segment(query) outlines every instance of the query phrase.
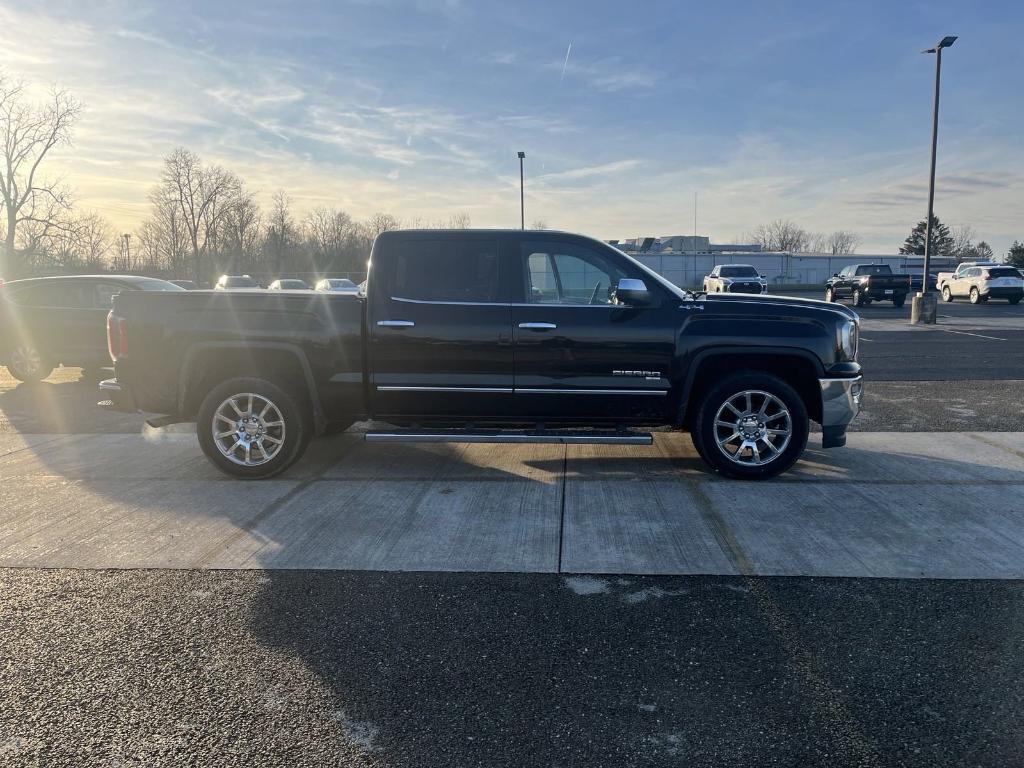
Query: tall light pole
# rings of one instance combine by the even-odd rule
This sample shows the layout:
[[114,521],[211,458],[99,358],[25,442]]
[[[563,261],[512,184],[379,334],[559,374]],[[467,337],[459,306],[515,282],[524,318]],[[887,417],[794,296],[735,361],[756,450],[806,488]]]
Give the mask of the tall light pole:
[[518,155],[520,167],[520,180],[521,202],[521,229],[525,230],[525,218],[524,195],[524,171],[523,169],[524,165],[525,151],[518,151]]
[[130,233],[124,233],[122,236],[124,242],[125,258],[125,271],[131,271],[130,241],[131,235]]
[[912,322],[934,323],[936,314],[936,302],[930,295],[928,276],[931,256],[933,207],[934,198],[937,140],[942,50],[951,46],[957,40],[957,36],[945,36],[933,47],[921,52],[936,55],[936,68],[934,88],[933,116],[928,203],[925,237],[925,249],[923,263],[921,302],[914,301],[912,309]]

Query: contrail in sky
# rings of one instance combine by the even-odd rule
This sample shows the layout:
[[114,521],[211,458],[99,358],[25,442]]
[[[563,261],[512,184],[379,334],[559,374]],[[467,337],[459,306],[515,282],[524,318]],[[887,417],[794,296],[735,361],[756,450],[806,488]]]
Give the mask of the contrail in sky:
[[561,73],[560,80],[560,84],[564,79],[564,77],[571,50],[572,43],[570,42],[567,50]]

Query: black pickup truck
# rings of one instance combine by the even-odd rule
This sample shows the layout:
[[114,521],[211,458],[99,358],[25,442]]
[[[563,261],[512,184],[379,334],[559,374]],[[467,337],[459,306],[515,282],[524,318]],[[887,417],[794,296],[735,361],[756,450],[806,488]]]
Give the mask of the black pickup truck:
[[344,429],[357,420],[374,419],[395,427],[366,433],[366,440],[385,441],[650,443],[652,435],[631,430],[646,424],[690,429],[697,451],[711,468],[737,478],[766,478],[787,470],[806,446],[810,420],[822,424],[824,448],[844,445],[846,427],[860,409],[861,375],[857,361],[858,317],[851,309],[814,300],[722,294],[710,296],[685,292],[611,246],[583,236],[552,232],[458,230],[454,231],[396,231],[380,234],[373,247],[365,297],[327,293],[196,291],[142,297],[126,293],[117,297],[107,325],[116,378],[100,383],[114,408],[168,414],[150,422],[196,421],[199,443],[212,462],[234,477],[259,478],[274,475],[299,459],[312,435]]
[[895,307],[902,307],[910,289],[911,275],[894,273],[888,264],[860,264],[845,267],[826,282],[825,291],[825,301],[831,302],[839,300],[844,297],[850,297],[854,306],[860,307],[879,300],[891,300]]

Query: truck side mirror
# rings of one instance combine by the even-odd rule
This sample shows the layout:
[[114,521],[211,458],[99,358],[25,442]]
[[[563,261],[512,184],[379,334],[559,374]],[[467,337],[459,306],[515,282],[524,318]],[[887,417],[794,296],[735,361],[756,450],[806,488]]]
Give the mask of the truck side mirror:
[[651,294],[643,280],[628,278],[623,278],[618,281],[612,295],[613,303],[622,305],[637,306],[645,306],[651,303]]
[[839,274],[834,272],[833,277],[839,277]]

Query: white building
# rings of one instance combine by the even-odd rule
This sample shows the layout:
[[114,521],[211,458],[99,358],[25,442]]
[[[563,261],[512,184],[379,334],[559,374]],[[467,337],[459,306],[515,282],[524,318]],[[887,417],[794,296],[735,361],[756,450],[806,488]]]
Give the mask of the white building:
[[[673,236],[662,238],[638,238],[621,241],[608,241],[614,246],[634,257],[678,286],[685,288],[700,288],[705,276],[718,264],[749,264],[767,278],[769,286],[810,287],[823,286],[826,280],[847,265],[866,263],[888,264],[897,272],[920,273],[923,267],[921,256],[865,254],[840,255],[812,253],[765,252],[756,244],[712,244],[707,237]],[[936,272],[955,265],[954,259],[931,259],[930,271]]]

